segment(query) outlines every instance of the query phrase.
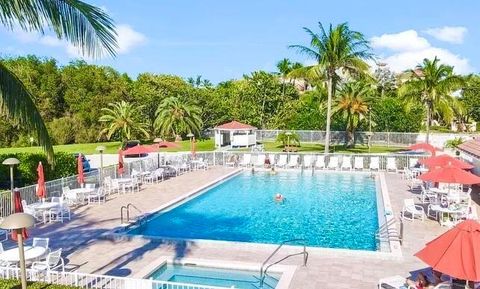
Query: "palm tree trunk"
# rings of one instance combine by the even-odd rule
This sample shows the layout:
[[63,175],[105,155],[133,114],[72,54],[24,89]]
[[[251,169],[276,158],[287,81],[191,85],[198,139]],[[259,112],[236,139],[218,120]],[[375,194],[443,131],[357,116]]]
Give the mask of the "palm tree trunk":
[[327,154],[329,153],[330,137],[330,133],[331,115],[332,93],[333,95],[333,79],[330,75],[328,78],[327,85],[328,94],[327,105],[327,113],[326,124],[325,145],[325,149],[324,153]]
[[426,141],[427,145],[429,143],[430,133],[430,127],[431,117],[430,106],[428,103],[426,106],[426,111],[427,115],[426,120]]

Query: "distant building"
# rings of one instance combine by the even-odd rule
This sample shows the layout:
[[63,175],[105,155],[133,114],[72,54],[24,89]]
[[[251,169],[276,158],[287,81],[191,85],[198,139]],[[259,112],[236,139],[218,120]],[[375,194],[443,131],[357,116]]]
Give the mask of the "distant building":
[[215,142],[215,147],[219,148],[227,146],[234,147],[248,147],[256,145],[256,132],[257,128],[253,126],[246,124],[241,123],[237,121],[231,121],[231,122],[220,125],[214,128]]
[[468,161],[474,165],[476,167],[472,170],[476,175],[480,175],[480,137],[479,139],[478,137],[471,140],[465,142],[458,146],[458,150],[460,151],[460,156],[467,161]]

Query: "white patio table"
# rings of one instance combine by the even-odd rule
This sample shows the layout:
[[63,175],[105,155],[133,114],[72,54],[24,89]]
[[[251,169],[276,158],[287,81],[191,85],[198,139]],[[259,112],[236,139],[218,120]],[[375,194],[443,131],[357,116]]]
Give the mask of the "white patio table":
[[65,194],[66,199],[72,200],[72,201],[76,202],[80,201],[80,203],[83,203],[85,200],[86,196],[94,192],[95,192],[95,188],[78,188],[74,189],[71,189],[67,192]]
[[[24,252],[25,260],[28,261],[37,259],[41,257],[47,253],[47,248],[43,247],[39,247],[25,246],[24,248]],[[19,262],[20,260],[18,247],[13,248],[0,253],[0,260],[7,262]]]
[[41,215],[43,218],[43,222],[46,223],[47,221],[47,219],[44,213],[51,209],[56,208],[60,208],[60,204],[55,202],[37,202],[27,205],[31,208],[36,212],[40,213],[35,215]]
[[134,183],[134,179],[132,178],[118,178],[113,180],[114,181],[116,181],[121,188],[122,189],[122,193],[126,194],[126,186]]

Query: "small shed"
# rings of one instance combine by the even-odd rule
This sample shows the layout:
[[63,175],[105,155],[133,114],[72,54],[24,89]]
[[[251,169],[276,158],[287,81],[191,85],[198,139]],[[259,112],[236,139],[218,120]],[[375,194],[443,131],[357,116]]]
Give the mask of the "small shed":
[[215,139],[215,145],[217,148],[226,146],[235,147],[247,147],[256,145],[256,132],[257,128],[253,126],[235,121],[230,122],[214,127]]
[[473,173],[480,176],[480,140],[479,138],[475,138],[470,140],[466,141],[458,146],[458,150],[460,151],[460,157],[467,161],[471,163],[475,166],[473,170],[472,171]]

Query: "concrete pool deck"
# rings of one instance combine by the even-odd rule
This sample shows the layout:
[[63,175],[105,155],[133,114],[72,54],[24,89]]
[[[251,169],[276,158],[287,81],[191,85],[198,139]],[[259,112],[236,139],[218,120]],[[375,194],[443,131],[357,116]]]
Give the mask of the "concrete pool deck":
[[[75,210],[71,221],[40,226],[31,230],[31,236],[49,237],[52,249],[63,248],[68,267],[86,273],[94,273],[141,278],[145,268],[151,266],[166,256],[174,260],[185,258],[253,263],[261,264],[272,251],[272,245],[262,246],[247,243],[178,241],[170,240],[152,240],[140,238],[104,238],[104,234],[120,225],[120,207],[129,203],[133,204],[144,212],[150,211],[234,171],[232,168],[214,167],[206,171],[202,170],[188,173],[165,181],[161,183],[147,186],[138,193],[122,195],[113,195],[105,204],[84,206]],[[404,222],[404,240],[402,248],[403,258],[387,258],[383,255],[369,252],[323,249],[311,249],[307,267],[302,267],[302,256],[294,257],[283,262],[284,265],[298,265],[289,288],[303,289],[324,288],[374,288],[378,279],[392,275],[408,276],[409,272],[427,267],[412,254],[423,248],[424,244],[448,229],[429,219],[424,222],[417,220],[413,222]],[[418,196],[409,192],[407,182],[397,174],[385,174],[386,181],[394,214],[398,218],[405,198],[414,198],[418,201]],[[300,249],[289,247],[281,250],[277,256],[280,258],[293,250]]]

